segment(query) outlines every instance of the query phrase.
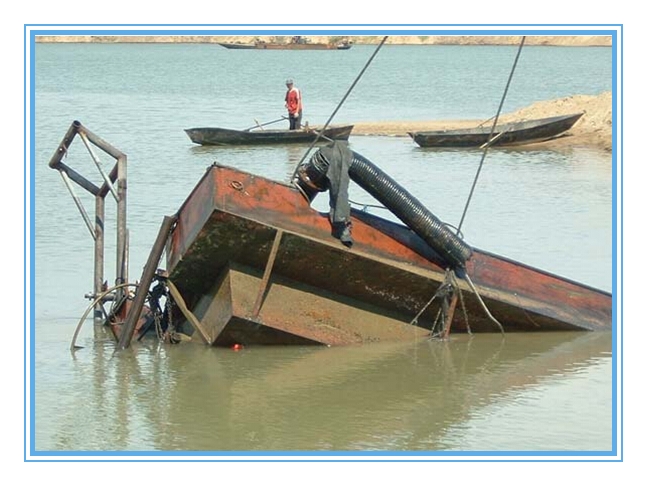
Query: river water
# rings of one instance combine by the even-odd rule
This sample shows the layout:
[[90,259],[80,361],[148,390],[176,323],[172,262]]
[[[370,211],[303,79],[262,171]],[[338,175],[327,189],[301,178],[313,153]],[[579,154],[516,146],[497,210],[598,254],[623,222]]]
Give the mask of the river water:
[[[174,214],[209,165],[215,161],[285,182],[309,147],[303,146],[221,148],[193,146],[182,129],[201,126],[244,128],[283,116],[284,80],[290,76],[304,93],[305,119],[311,124],[325,124],[377,47],[357,45],[347,51],[236,51],[209,44],[36,44],[34,55],[35,154],[32,167],[34,279],[30,390],[33,399],[28,417],[32,456],[156,455],[167,460],[203,454],[207,457],[251,456],[378,457],[383,454],[434,458],[547,454],[561,456],[611,453],[615,443],[614,333],[555,333],[512,335],[454,335],[450,341],[371,345],[347,348],[276,347],[233,350],[145,342],[114,356],[115,343],[104,330],[85,323],[78,341],[83,348],[72,354],[68,346],[89,301],[83,296],[92,290],[93,244],[79,212],[60,177],[47,163],[74,119],[128,155],[128,214],[131,280],[138,280],[164,216]],[[594,149],[574,148],[561,151],[490,149],[462,228],[467,243],[607,291],[613,291],[613,166],[611,154]],[[486,119],[496,113],[518,48],[514,46],[386,46],[382,48],[339,110],[333,123],[392,120]],[[378,165],[442,219],[455,225],[460,221],[481,157],[480,151],[425,150],[406,137],[350,136],[351,148]],[[598,94],[612,89],[612,49],[529,46],[523,49],[502,111],[509,112],[538,101],[579,94]],[[74,142],[65,163],[99,183],[92,160],[80,140]],[[106,275],[112,285],[115,248],[114,201],[107,200]],[[376,203],[358,187],[351,186],[350,196],[359,206]],[[93,201],[79,187],[76,191],[89,214],[94,214]],[[371,208],[379,216],[390,217],[386,210]]]

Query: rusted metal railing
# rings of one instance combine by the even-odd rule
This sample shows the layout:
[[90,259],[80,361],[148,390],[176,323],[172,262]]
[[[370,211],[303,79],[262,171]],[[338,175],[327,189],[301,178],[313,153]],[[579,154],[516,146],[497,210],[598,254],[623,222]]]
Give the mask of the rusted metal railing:
[[[128,262],[127,197],[127,159],[126,155],[89,130],[78,121],[73,122],[49,162],[50,168],[58,170],[80,213],[94,241],[94,284],[93,293],[89,298],[94,299],[102,293],[104,283],[105,219],[105,199],[108,194],[112,195],[117,205],[117,245],[115,286],[128,282]],[[81,138],[100,173],[103,182],[99,187],[63,162],[64,157],[68,154],[70,146],[77,135]],[[75,192],[73,182],[95,197],[95,219],[93,224],[89,215]],[[112,157],[116,162],[109,173],[104,170],[98,157],[94,151],[93,146]],[[102,319],[101,303],[96,303],[94,314],[95,323]]]

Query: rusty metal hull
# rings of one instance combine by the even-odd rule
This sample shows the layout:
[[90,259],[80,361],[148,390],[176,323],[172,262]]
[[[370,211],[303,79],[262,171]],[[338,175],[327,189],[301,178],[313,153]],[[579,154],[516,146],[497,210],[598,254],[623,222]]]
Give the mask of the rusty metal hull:
[[[327,215],[315,211],[299,191],[293,187],[231,168],[214,165],[205,174],[178,212],[177,223],[167,242],[166,251],[169,277],[206,330],[202,339],[213,345],[250,344],[315,344],[338,345],[414,339],[430,334],[439,309],[437,303],[431,304],[413,325],[412,320],[429,301],[444,280],[445,270],[441,260],[426,243],[404,226],[365,213],[353,212],[353,247],[348,249],[332,236]],[[612,295],[480,250],[475,250],[465,268],[485,304],[507,332],[571,330],[610,330],[612,325]],[[460,309],[454,315],[452,332],[499,332],[498,326],[486,314],[472,290],[463,281],[459,280],[466,317]]]

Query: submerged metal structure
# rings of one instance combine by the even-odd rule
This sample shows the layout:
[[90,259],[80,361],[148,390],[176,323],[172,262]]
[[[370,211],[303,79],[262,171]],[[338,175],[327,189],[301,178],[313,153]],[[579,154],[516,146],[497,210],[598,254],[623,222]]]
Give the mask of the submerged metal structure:
[[[457,242],[437,245],[432,240],[449,236],[419,203],[400,210],[405,221],[411,219],[412,228],[359,211],[350,211],[348,224],[352,227],[352,245],[343,244],[334,234],[329,214],[314,210],[306,186],[278,182],[230,167],[212,164],[175,214],[165,217],[134,293],[128,293],[126,205],[126,156],[75,121],[59,146],[49,165],[60,172],[95,240],[95,298],[95,322],[100,319],[111,328],[121,349],[153,328],[172,336],[213,346],[309,344],[335,346],[436,337],[447,338],[450,332],[487,333],[491,332],[604,331],[612,328],[612,298],[611,294]],[[110,192],[118,202],[118,264],[115,288],[126,303],[109,316],[103,309],[103,231],[104,199]],[[99,169],[99,160],[89,147],[91,142],[118,160],[110,173],[103,172],[103,186],[97,186],[61,162],[76,134],[83,139]],[[370,164],[355,153],[361,184],[378,191],[385,184],[394,195],[407,193],[386,175],[375,172]],[[94,227],[71,187],[71,180],[95,195],[97,214]],[[163,253],[167,254],[164,271],[157,268]],[[429,232],[415,220],[428,220]],[[382,178],[380,183],[369,178]]]
[[[407,227],[366,213],[352,211],[353,245],[349,249],[332,236],[328,215],[314,210],[298,188],[224,166],[212,165],[177,212],[177,223],[169,236],[166,249],[168,274],[206,331],[206,343],[213,345],[288,343],[338,345],[409,339],[434,335],[439,325],[438,317],[449,303],[441,296],[429,306],[429,300],[446,284],[447,264],[443,257]],[[453,317],[452,332],[499,332],[499,328],[483,311],[480,298],[503,325],[506,331],[610,330],[612,322],[610,294],[486,252],[475,249],[464,266],[479,294],[459,278],[454,284],[461,297]]]
[[[106,198],[111,195],[117,204],[116,257],[116,271],[115,286],[128,282],[128,239],[127,216],[127,156],[122,152],[85,127],[78,121],[74,120],[49,162],[49,167],[58,171],[78,208],[94,242],[94,265],[93,292],[86,297],[93,299],[105,291],[104,278],[105,216]],[[98,185],[63,162],[73,141],[78,135],[88,151],[102,179],[102,184]],[[95,213],[93,222],[75,191],[74,183],[95,197]],[[97,148],[114,159],[114,164],[109,171],[105,170],[93,147]],[[94,315],[95,323],[104,319],[101,303],[96,302]],[[117,294],[123,294],[124,290],[120,288]]]

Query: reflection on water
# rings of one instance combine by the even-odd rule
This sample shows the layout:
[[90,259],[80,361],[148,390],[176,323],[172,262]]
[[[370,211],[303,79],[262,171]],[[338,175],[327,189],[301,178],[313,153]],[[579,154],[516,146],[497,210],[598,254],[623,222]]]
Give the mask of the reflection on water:
[[[90,343],[93,348],[80,350],[60,369],[72,375],[75,386],[49,407],[47,415],[59,417],[55,424],[44,417],[37,422],[38,450],[265,451],[412,451],[479,450],[486,444],[486,450],[604,450],[610,443],[610,420],[600,425],[613,391],[591,398],[585,377],[609,373],[611,340],[609,333],[549,333],[541,334],[454,336],[448,343],[426,340],[411,344],[384,344],[345,348],[295,347],[250,347],[238,352],[189,344],[168,347],[149,341],[113,357],[113,345],[100,334]],[[510,413],[516,413],[525,428],[517,433],[501,422]],[[38,385],[42,397],[61,391],[47,381]],[[546,434],[545,422],[553,423],[559,434]],[[580,414],[581,403],[587,403],[587,415]],[[568,387],[568,399],[558,392]],[[67,408],[67,401],[84,405]]]

